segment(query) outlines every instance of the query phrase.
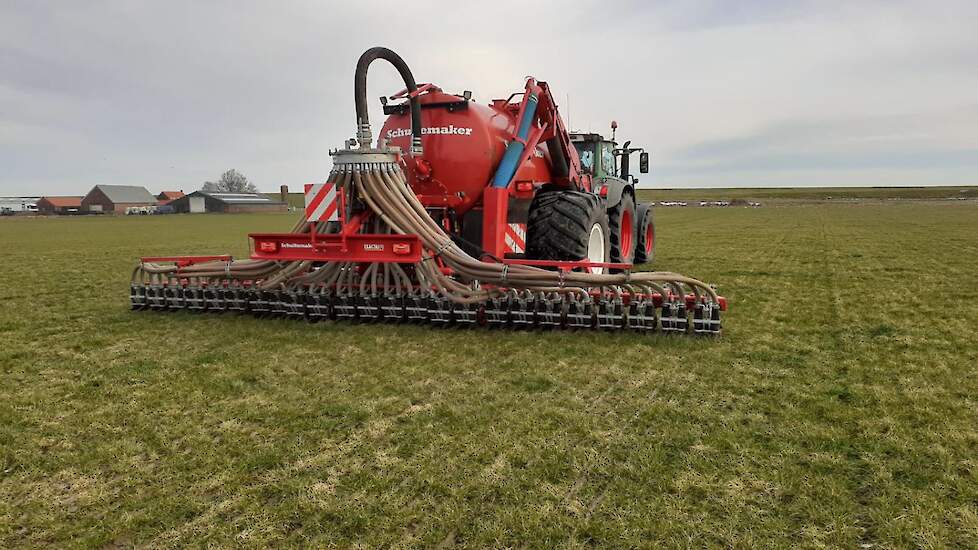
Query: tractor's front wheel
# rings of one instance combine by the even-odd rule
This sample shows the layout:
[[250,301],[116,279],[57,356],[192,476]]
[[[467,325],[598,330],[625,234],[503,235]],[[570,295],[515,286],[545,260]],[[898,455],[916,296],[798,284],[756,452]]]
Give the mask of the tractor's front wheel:
[[654,260],[655,252],[655,228],[652,204],[647,203],[638,204],[636,234],[637,238],[634,264],[640,264],[649,263]]
[[[607,214],[599,198],[593,194],[571,191],[551,191],[538,193],[530,207],[527,228],[527,257],[533,259],[567,261],[586,260],[594,262],[609,262],[611,246]],[[604,268],[592,268],[593,273],[604,273]]]
[[617,205],[607,210],[610,228],[611,262],[618,263],[633,263],[636,241],[635,237],[636,217],[635,199],[627,192],[622,194],[620,201]]

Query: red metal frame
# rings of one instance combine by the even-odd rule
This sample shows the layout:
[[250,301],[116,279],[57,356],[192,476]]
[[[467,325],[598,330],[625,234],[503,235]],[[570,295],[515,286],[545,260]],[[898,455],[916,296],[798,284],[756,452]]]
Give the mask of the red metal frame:
[[577,151],[570,139],[570,134],[558,112],[558,107],[546,82],[537,82],[530,79],[527,84],[529,89],[530,81],[539,88],[539,102],[537,110],[540,126],[545,130],[539,138],[542,142],[554,138],[558,139],[566,153],[568,168],[568,175],[565,181],[553,181],[559,185],[563,184],[571,188],[592,192],[592,177],[582,169]]
[[406,88],[388,97],[391,100],[401,99],[406,97],[411,98],[415,97],[430,90],[438,91],[442,90],[440,88],[431,83],[422,83],[417,85],[417,89],[413,92],[409,92]]
[[347,234],[345,227],[343,233],[318,235],[314,232],[310,234],[276,233],[259,233],[249,234],[252,244],[251,259],[280,261],[331,261],[397,263],[416,263],[422,260],[422,245],[417,235],[372,234]]
[[634,264],[622,263],[598,262],[591,262],[586,260],[572,261],[542,260],[518,259],[503,259],[500,263],[511,265],[524,265],[540,267],[555,267],[562,271],[568,271],[581,268],[595,268],[618,269],[626,270],[632,268]]
[[[558,112],[556,103],[547,84],[528,78],[516,115],[517,125],[522,118],[527,106],[526,98],[532,95],[537,96],[538,100],[534,124],[524,144],[525,148],[516,166],[523,166],[535,152],[539,143],[554,138],[559,140],[566,152],[565,161],[568,167],[568,174],[566,178],[556,179],[552,182],[572,189],[590,192],[592,188],[591,176],[582,169],[577,151],[570,140],[569,134]],[[483,215],[482,248],[490,255],[501,258],[506,254],[505,237],[505,229],[508,223],[508,200],[511,195],[523,198],[532,198],[534,188],[528,191],[520,187],[533,182],[519,181],[515,176],[506,189],[493,188],[490,182],[483,191]],[[578,261],[571,269],[584,266]],[[593,263],[591,267],[603,267]],[[511,139],[518,139],[515,135]]]
[[505,231],[507,224],[508,212],[509,190],[504,188],[496,188],[489,185],[485,190],[483,196],[482,241],[482,249],[489,255],[502,258],[507,251],[505,243]]
[[233,258],[229,255],[199,255],[195,256],[152,256],[140,258],[141,263],[167,263],[172,262],[181,267],[192,265],[198,263],[213,261],[219,261],[230,262]]

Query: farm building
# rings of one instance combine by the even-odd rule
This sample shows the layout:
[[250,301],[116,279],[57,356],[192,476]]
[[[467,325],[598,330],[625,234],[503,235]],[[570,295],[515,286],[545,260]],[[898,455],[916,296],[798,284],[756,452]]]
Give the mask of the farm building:
[[141,207],[156,206],[158,200],[143,187],[139,186],[97,185],[81,201],[82,211],[95,212],[102,212],[124,214],[129,207]]
[[156,197],[159,205],[165,205],[172,201],[185,196],[185,193],[182,191],[161,191]]
[[80,212],[82,197],[78,196],[48,196],[40,198],[37,203],[38,212],[42,214],[71,214]]
[[273,200],[265,195],[254,193],[229,193],[196,191],[168,203],[178,213],[198,213],[209,212],[232,213],[255,212],[282,212],[287,211],[287,204]]
[[0,197],[0,211],[5,211],[13,213],[26,212],[36,212],[37,208],[36,204],[39,198],[40,197]]

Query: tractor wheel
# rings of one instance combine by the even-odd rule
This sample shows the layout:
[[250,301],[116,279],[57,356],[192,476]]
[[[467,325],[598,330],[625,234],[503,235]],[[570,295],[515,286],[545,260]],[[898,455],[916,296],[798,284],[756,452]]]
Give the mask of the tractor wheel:
[[655,230],[652,204],[648,203],[643,203],[638,206],[636,218],[638,222],[636,228],[636,247],[634,263],[639,264],[650,263],[654,260],[655,250]]
[[618,204],[607,210],[610,229],[610,240],[611,246],[610,261],[616,263],[633,263],[636,245],[635,232],[636,222],[636,211],[634,198],[628,193],[623,193]]
[[[599,198],[593,194],[571,191],[538,192],[530,206],[527,229],[527,257],[533,259],[570,261],[585,259],[596,262],[608,262],[610,257],[610,234],[606,212]],[[593,273],[604,273],[604,268],[592,268]]]

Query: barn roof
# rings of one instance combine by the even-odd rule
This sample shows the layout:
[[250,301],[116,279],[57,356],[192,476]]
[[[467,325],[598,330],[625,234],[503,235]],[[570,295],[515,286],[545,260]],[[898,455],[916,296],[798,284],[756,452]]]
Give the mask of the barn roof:
[[96,185],[94,189],[98,189],[113,203],[129,203],[156,204],[157,199],[147,191],[144,187],[138,186],[110,185]]
[[276,201],[264,195],[256,193],[237,193],[209,192],[199,191],[194,193],[207,196],[215,200],[228,204],[284,204],[279,201]]
[[173,200],[184,196],[186,194],[181,191],[161,191],[157,197],[159,199],[165,201]]
[[78,196],[46,196],[39,199],[45,201],[55,207],[80,207],[81,203],[82,197]]

